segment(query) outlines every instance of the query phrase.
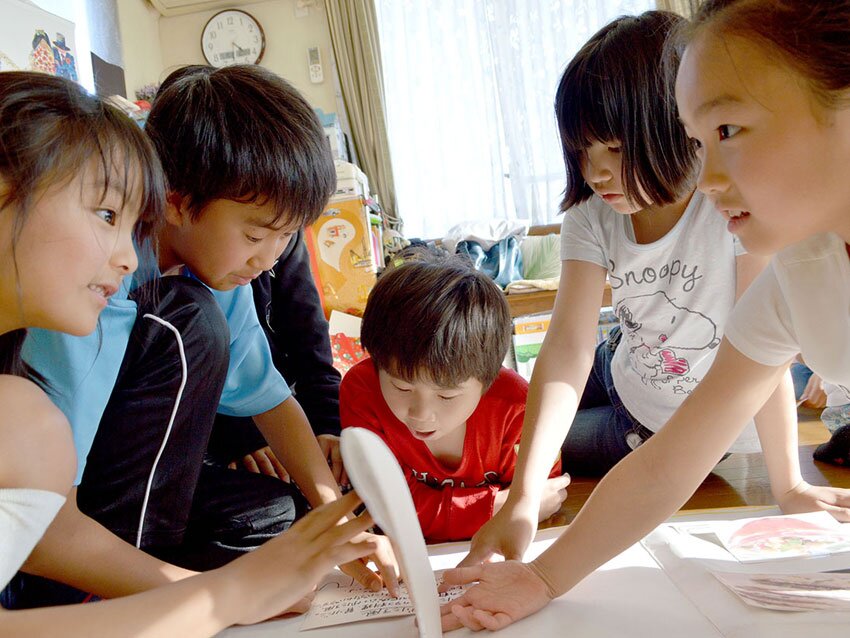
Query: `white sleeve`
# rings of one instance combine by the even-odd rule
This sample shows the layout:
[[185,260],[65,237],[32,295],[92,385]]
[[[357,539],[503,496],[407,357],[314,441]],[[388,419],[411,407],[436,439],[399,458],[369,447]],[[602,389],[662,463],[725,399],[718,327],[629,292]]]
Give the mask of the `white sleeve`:
[[0,538],[3,544],[3,551],[0,551],[0,587],[5,587],[22,565],[44,533],[65,501],[65,497],[57,493],[41,490],[17,488],[13,489],[0,489]]
[[587,261],[608,269],[608,261],[601,234],[601,227],[598,220],[593,219],[593,212],[585,202],[567,210],[562,224],[561,235],[561,261],[570,260]]
[[772,261],[749,287],[735,306],[724,330],[724,335],[737,350],[752,360],[763,365],[778,366],[787,362],[799,352],[799,346],[790,319],[789,311],[775,274]]

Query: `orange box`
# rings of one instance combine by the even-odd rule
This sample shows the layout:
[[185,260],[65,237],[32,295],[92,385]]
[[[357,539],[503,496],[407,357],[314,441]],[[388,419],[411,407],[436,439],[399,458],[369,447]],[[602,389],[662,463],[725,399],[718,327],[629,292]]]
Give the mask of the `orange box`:
[[326,316],[330,315],[331,309],[360,316],[364,311],[368,295],[375,283],[377,270],[374,256],[368,209],[360,197],[330,203],[317,221],[310,227],[305,235],[311,258],[311,267],[320,295]]

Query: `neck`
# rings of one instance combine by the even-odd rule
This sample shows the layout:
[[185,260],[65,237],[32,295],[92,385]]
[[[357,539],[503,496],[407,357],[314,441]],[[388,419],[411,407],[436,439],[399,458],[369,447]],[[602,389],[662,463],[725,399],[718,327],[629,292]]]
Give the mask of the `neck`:
[[632,223],[637,243],[651,243],[665,236],[675,225],[683,215],[693,195],[693,190],[684,197],[670,204],[661,206],[651,206],[631,215]]
[[175,247],[175,238],[173,234],[173,229],[167,224],[160,232],[158,236],[158,264],[161,272],[165,273],[169,270],[184,263]]

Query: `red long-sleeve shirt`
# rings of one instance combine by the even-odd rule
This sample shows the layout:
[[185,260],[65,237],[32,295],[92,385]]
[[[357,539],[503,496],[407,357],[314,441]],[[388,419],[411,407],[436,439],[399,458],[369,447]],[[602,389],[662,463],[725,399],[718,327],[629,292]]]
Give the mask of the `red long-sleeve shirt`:
[[[447,468],[433,455],[424,442],[413,437],[406,426],[394,416],[381,394],[378,375],[371,359],[359,363],[344,376],[340,390],[341,427],[364,427],[378,434],[386,443],[398,461],[406,478],[426,541],[439,542],[468,539],[492,516],[495,498],[499,490],[509,485],[514,473],[528,387],[527,382],[514,371],[503,368],[468,420],[461,463],[455,470]],[[558,462],[551,475],[556,477],[561,468]]]

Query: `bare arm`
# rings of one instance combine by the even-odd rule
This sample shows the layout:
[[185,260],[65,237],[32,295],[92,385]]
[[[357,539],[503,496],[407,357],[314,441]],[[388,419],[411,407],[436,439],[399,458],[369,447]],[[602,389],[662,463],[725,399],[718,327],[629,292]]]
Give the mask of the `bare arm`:
[[313,508],[340,497],[340,491],[303,410],[295,398],[291,397],[274,408],[253,418],[274,453]]
[[498,629],[538,610],[555,597],[565,593],[595,569],[640,539],[679,508],[695,490],[774,390],[787,366],[770,367],[757,364],[740,353],[724,339],[710,371],[659,432],[615,466],[602,480],[576,518],[552,546],[528,566],[512,561],[463,568],[444,573],[444,585],[478,580],[479,584],[450,604],[450,613],[443,613],[443,627],[447,629],[463,624],[475,628]]
[[[340,490],[304,412],[293,396],[274,408],[253,418],[271,448],[298,487],[313,507],[333,501],[340,496]],[[376,542],[377,550],[370,557],[378,567],[385,585],[392,595],[396,593],[398,580],[398,566],[388,539],[382,536],[364,535]],[[381,589],[381,580],[366,565],[366,561],[356,561],[350,564],[341,566],[343,571],[368,588]]]
[[[770,480],[772,494],[783,511],[787,513],[794,513],[821,510],[829,511],[839,520],[850,520],[850,490],[821,486],[812,486],[803,480],[799,462],[799,449],[798,424],[793,383],[789,369],[784,375],[776,389],[754,418]],[[768,263],[768,258],[748,255],[737,257],[737,300]]]
[[52,637],[61,627],[61,634],[70,638],[157,638],[164,636],[200,638],[213,635],[231,624],[257,622],[281,613],[311,591],[320,578],[335,564],[349,562],[374,550],[373,542],[351,543],[372,521],[365,516],[342,525],[336,523],[360,502],[352,492],[339,501],[313,511],[289,530],[257,550],[221,568],[133,596],[87,605],[79,605],[11,612],[0,609],[0,636]]
[[26,572],[53,579],[105,598],[117,597],[148,590],[190,576],[196,573],[163,562],[137,549],[79,511],[76,504],[76,490],[72,490],[66,502],[22,568]]
[[597,567],[641,538],[685,503],[740,433],[744,426],[772,393],[785,371],[785,366],[770,367],[757,364],[740,353],[724,339],[712,368],[697,388],[658,433],[615,467],[600,483],[576,519],[553,547],[535,561],[535,565],[550,587],[552,594],[562,594]]
[[499,511],[473,538],[470,553],[461,564],[472,564],[486,560],[495,552],[510,558],[520,558],[534,535],[540,509],[540,501],[553,461],[553,450],[560,449],[574,417],[592,364],[599,308],[605,281],[605,269],[589,262],[569,260],[562,262],[561,278],[550,324],[531,380],[516,469],[508,497]]

